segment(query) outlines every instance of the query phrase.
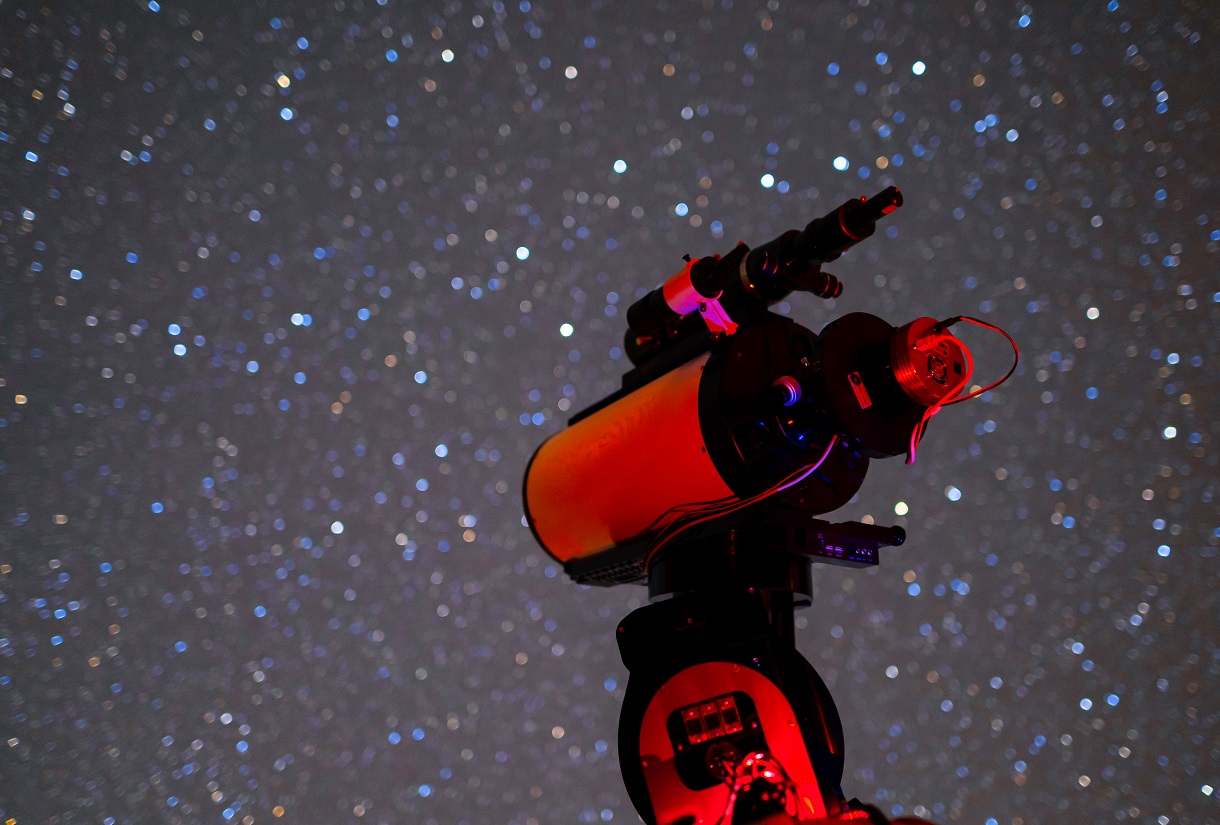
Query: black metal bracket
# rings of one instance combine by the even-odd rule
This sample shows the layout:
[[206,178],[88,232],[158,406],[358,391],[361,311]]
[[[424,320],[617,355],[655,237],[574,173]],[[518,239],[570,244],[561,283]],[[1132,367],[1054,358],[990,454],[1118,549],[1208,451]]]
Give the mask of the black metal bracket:
[[[655,561],[653,567],[676,566],[665,561],[691,555],[694,547],[705,548],[720,535],[729,536],[732,531],[749,531],[752,548],[792,556],[806,564],[816,562],[853,567],[869,567],[879,564],[879,547],[903,545],[907,536],[901,527],[848,522],[833,523],[813,517],[800,509],[764,502],[693,528]],[[565,564],[565,571],[575,583],[593,586],[609,586],[628,583],[643,583],[650,578],[644,562],[657,534],[649,533],[589,556],[573,559]],[[734,553],[734,559],[747,559],[748,553]]]

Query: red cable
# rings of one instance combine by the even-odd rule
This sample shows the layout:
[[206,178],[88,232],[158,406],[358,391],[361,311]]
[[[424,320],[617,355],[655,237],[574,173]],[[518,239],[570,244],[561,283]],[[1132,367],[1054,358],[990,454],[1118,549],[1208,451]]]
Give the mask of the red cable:
[[[742,499],[731,499],[728,504],[717,506],[714,501],[711,506],[680,516],[672,522],[664,527],[652,543],[645,557],[644,569],[648,571],[654,558],[661,549],[680,534],[701,523],[730,514],[799,483],[818,469],[827,459],[839,439],[837,434],[830,439],[825,450],[817,461],[796,471],[761,493]],[[671,508],[670,512],[678,508]]]
[[1019,349],[1014,339],[1002,328],[968,316],[961,316],[959,319],[999,333],[1007,339],[1014,351],[1014,362],[1007,373],[1000,379],[981,389],[961,398],[946,402],[945,406],[971,399],[991,390],[1005,382],[1012,376],[1019,362]]

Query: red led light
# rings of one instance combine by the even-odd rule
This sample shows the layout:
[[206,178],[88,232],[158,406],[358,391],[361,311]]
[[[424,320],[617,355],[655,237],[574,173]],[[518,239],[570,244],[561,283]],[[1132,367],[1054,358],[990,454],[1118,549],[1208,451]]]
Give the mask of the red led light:
[[720,697],[684,708],[680,712],[683,725],[689,744],[694,745],[744,730],[744,725],[735,699],[732,695]]

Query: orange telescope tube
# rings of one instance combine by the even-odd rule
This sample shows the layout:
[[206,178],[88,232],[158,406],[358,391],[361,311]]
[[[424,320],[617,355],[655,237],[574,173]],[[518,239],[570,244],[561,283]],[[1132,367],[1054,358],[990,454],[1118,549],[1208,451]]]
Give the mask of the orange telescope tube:
[[526,518],[543,548],[562,563],[592,554],[666,523],[662,517],[677,505],[721,499],[734,495],[709,456],[699,418],[699,387],[708,359],[706,353],[663,375],[583,419],[545,441],[536,452],[526,472],[524,493]]

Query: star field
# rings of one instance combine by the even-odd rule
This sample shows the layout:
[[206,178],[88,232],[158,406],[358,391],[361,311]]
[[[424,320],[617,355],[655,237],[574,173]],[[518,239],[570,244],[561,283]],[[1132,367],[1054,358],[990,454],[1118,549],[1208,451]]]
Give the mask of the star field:
[[[760,244],[857,196],[899,185],[907,204],[830,270],[846,284],[835,302],[797,294],[776,308],[815,330],[848,311],[872,312],[897,325],[919,316],[974,315],[1011,332],[1023,359],[1009,383],[933,418],[914,465],[877,461],[857,498],[832,517],[904,525],[910,538],[870,571],[818,567],[814,605],[798,614],[798,645],[833,690],[847,735],[845,792],[895,814],[982,825],[1063,822],[1205,823],[1220,820],[1217,443],[1220,300],[1214,83],[1220,19],[1208,4],[1107,1],[1077,4],[660,0],[654,3],[355,0],[229,4],[135,0],[122,5],[0,3],[0,822],[24,823],[635,823],[618,770],[616,724],[627,677],[614,642],[615,623],[647,598],[643,588],[586,589],[568,582],[522,524],[520,482],[529,455],[572,414],[619,388],[626,307],[682,267],[682,258]],[[1002,337],[961,329],[981,380],[1002,375],[1012,357]]]

